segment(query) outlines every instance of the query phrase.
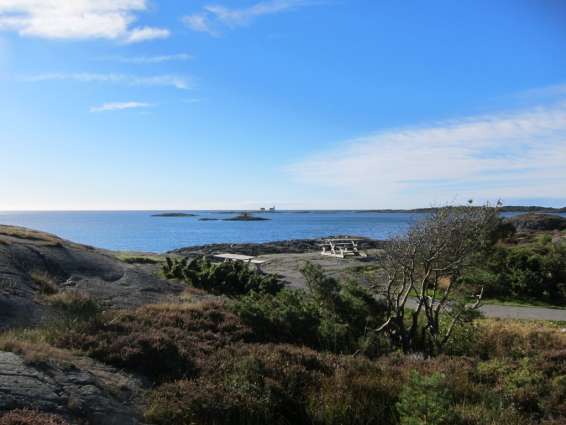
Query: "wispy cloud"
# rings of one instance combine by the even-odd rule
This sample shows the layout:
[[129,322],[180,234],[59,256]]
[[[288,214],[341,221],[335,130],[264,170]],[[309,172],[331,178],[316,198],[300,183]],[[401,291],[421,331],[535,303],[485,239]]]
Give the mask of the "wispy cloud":
[[519,93],[518,97],[525,98],[538,99],[543,98],[562,97],[566,96],[566,84],[558,84],[529,90]]
[[149,27],[145,27],[141,28],[136,28],[132,30],[123,38],[126,43],[136,43],[149,40],[158,39],[164,39],[170,37],[170,31],[166,29]]
[[151,104],[143,102],[130,101],[128,102],[115,102],[105,103],[99,106],[92,107],[90,110],[92,112],[117,111],[123,110],[134,109],[147,108],[151,106]]
[[107,61],[111,61],[123,63],[134,64],[155,64],[168,62],[181,61],[187,61],[192,59],[192,55],[185,53],[181,53],[177,54],[164,55],[146,56],[134,56],[130,57],[122,56],[113,56],[100,58],[97,60]]
[[77,73],[51,73],[49,74],[43,74],[28,76],[20,78],[21,81],[30,82],[55,81],[62,81],[66,80],[87,83],[95,82],[104,83],[115,83],[133,86],[168,86],[183,90],[191,89],[190,79],[184,76],[168,75],[140,76],[120,74]]
[[347,142],[337,149],[320,153],[290,166],[289,171],[303,183],[329,187],[354,196],[366,204],[410,206],[426,205],[432,202],[451,202],[457,197],[481,199],[545,197],[550,198],[565,197],[566,183],[566,102],[553,105],[514,112],[475,117],[417,128],[390,130]]
[[23,36],[57,39],[81,39],[98,38],[122,40],[127,43],[134,43],[154,39],[165,38],[171,35],[167,29],[151,27],[131,27],[136,20],[136,13],[146,11],[148,0],[1,0],[0,5],[0,31],[14,31]]
[[231,8],[221,5],[210,5],[206,6],[199,12],[184,17],[183,20],[186,26],[195,31],[208,33],[213,36],[219,36],[224,28],[234,28],[247,25],[257,18],[262,16],[276,14],[319,3],[306,0],[268,0],[266,1],[261,1],[247,8]]

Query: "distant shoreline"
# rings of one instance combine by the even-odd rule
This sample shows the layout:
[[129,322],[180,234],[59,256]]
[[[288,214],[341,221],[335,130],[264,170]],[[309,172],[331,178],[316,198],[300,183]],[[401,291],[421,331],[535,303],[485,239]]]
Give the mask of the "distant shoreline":
[[[435,207],[428,207],[426,208],[402,209],[310,209],[265,211],[249,209],[236,210],[232,209],[228,210],[194,209],[158,210],[160,209],[151,210],[139,209],[125,210],[114,210],[110,209],[98,210],[0,210],[0,213],[12,214],[23,213],[105,213],[103,212],[113,213],[144,212],[156,215],[173,213],[177,212],[189,214],[197,212],[202,213],[235,214],[246,212],[257,214],[301,213],[307,214],[312,213],[342,213],[346,212],[355,213],[425,213],[433,211]],[[536,206],[504,206],[500,208],[500,212],[530,212],[553,213],[566,213],[566,206],[560,208]]]

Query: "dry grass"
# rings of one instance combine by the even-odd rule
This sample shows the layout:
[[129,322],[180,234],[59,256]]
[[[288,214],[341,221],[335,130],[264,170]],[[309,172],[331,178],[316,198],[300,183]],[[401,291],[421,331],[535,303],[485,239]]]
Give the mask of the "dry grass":
[[478,321],[479,328],[477,346],[477,355],[484,357],[520,357],[524,356],[535,355],[547,350],[562,350],[566,349],[566,333],[560,325],[542,321],[527,321],[496,319],[487,319]]
[[55,294],[59,292],[59,288],[55,279],[46,272],[42,271],[32,271],[30,274],[31,280],[39,287],[39,292],[43,295],[51,295]]
[[22,240],[26,241],[40,242],[44,245],[51,246],[61,246],[63,241],[63,240],[55,236],[50,234],[29,229],[15,226],[0,225],[0,237],[3,237],[4,242],[10,242],[5,239],[8,238],[13,238]]
[[48,365],[52,364],[65,365],[72,364],[73,354],[68,351],[54,347],[48,343],[49,335],[49,331],[42,329],[28,329],[24,330],[16,330],[8,331],[0,335],[0,351],[12,352],[21,356],[26,364],[31,365]]
[[189,304],[170,303],[145,306],[134,310],[108,312],[77,330],[70,329],[65,333],[58,335],[55,345],[64,348],[77,349],[102,362],[142,374],[156,381],[193,375],[207,359],[209,355],[220,348],[242,340],[248,335],[249,331],[236,316],[225,309],[222,303],[216,302]]
[[123,262],[130,264],[160,264],[165,262],[165,257],[157,254],[140,253],[132,252],[119,252],[114,254],[115,258]]
[[59,416],[40,412],[28,409],[16,409],[6,413],[0,414],[0,425],[68,425],[69,423]]

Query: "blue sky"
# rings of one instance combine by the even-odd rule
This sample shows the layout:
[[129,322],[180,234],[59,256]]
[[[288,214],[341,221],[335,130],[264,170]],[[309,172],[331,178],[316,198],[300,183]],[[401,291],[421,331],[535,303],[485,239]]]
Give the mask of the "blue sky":
[[0,142],[3,177],[0,187],[0,210],[55,209],[245,209],[274,205],[283,208],[408,208],[463,201],[503,200],[507,204],[566,205],[566,2],[558,0],[443,1],[307,0],[186,0],[0,0]]

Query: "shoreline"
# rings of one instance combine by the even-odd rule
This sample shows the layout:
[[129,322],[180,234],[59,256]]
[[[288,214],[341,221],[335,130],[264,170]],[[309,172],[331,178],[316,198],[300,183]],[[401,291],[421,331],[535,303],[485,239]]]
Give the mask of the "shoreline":
[[352,238],[357,240],[360,249],[381,249],[387,244],[387,240],[378,240],[360,236],[342,235],[330,235],[325,237],[310,239],[294,239],[253,243],[218,243],[190,246],[179,248],[162,253],[161,255],[174,254],[185,256],[190,256],[209,255],[220,252],[227,252],[244,255],[249,255],[253,256],[275,254],[297,254],[315,252],[320,251],[320,244],[322,240],[332,238]]

